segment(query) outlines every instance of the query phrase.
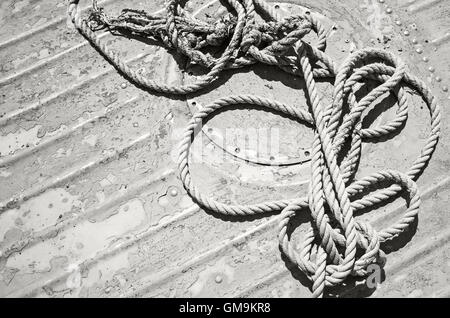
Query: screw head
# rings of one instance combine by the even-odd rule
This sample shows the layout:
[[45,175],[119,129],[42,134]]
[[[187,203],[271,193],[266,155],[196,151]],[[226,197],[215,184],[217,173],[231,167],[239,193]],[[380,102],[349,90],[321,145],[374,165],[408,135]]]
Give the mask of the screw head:
[[411,33],[407,30],[406,30],[402,33],[406,36],[409,36],[410,34]]
[[418,48],[417,47],[416,52],[419,54],[423,53],[423,49],[422,48]]
[[174,197],[178,195],[178,190],[175,188],[174,188],[170,190],[170,194],[173,198]]
[[429,58],[428,57],[424,57],[421,59],[425,62],[428,62],[429,60]]
[[433,73],[435,70],[436,69],[432,66],[431,65],[428,69],[429,71]]
[[419,43],[418,42],[418,41],[415,37],[413,40],[412,38],[412,43],[415,44]]
[[392,9],[391,8],[387,8],[386,11],[386,13],[391,14],[392,13]]
[[442,87],[442,90],[445,92],[449,91],[448,90],[448,88],[449,87],[446,86]]
[[126,84],[125,82],[121,84],[121,88],[124,89],[127,87],[127,82]]
[[438,76],[434,79],[438,82],[441,82],[442,81],[441,77]]
[[402,25],[402,22],[399,20],[398,20],[394,23],[397,23],[395,24],[399,26]]
[[219,284],[223,281],[223,279],[221,275],[217,275],[215,278],[215,282]]

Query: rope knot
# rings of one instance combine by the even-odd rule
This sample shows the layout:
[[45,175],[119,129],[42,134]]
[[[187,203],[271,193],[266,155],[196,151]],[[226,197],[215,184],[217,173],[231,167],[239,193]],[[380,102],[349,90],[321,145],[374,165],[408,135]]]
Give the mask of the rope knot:
[[292,15],[294,16],[289,16],[284,18],[282,21],[277,24],[277,31],[280,32],[284,33],[288,33],[301,28],[311,29],[311,22],[303,16],[301,15]]
[[226,15],[214,23],[213,28],[213,32],[212,32],[206,36],[206,41],[208,45],[215,46],[220,46],[227,39],[231,36],[234,31],[234,27],[236,22],[234,17],[230,14]]
[[105,14],[104,13],[103,8],[101,8],[97,10],[90,10],[89,16],[87,20],[88,26],[89,26],[91,30],[96,31],[101,30],[107,27],[108,25],[108,21]]
[[256,47],[260,45],[262,36],[262,33],[252,25],[252,26],[247,27],[244,31],[245,35],[243,37],[241,44],[241,51],[245,53],[248,51],[251,46],[256,46]]

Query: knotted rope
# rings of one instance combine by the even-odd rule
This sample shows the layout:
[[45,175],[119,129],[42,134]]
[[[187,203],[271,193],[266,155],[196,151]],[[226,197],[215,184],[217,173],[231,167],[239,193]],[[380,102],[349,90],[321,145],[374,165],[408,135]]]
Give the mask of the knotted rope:
[[[251,95],[228,96],[215,101],[194,114],[187,127],[181,141],[178,163],[181,179],[186,190],[197,203],[207,209],[224,215],[251,215],[281,211],[279,243],[283,252],[312,282],[313,296],[323,296],[325,287],[340,284],[350,275],[366,276],[369,265],[380,261],[384,257],[379,243],[391,240],[407,229],[417,216],[420,202],[416,181],[430,160],[437,144],[440,130],[440,112],[436,100],[424,82],[407,72],[405,64],[389,52],[372,48],[360,50],[352,54],[339,66],[324,52],[326,45],[326,31],[312,15],[308,14],[281,19],[263,0],[226,0],[235,11],[210,24],[196,19],[179,7],[176,0],[167,1],[165,17],[127,8],[116,18],[109,17],[94,3],[90,21],[83,20],[77,10],[78,0],[71,0],[68,12],[77,29],[110,60],[113,65],[137,83],[153,91],[174,94],[185,94],[199,90],[211,84],[224,69],[243,67],[259,62],[280,67],[284,71],[303,77],[311,105],[310,112],[269,99]],[[308,196],[286,200],[278,200],[248,205],[229,205],[216,201],[199,190],[192,179],[189,168],[189,151],[193,138],[207,116],[219,110],[235,104],[257,105],[280,112],[311,125],[315,131],[311,152],[311,177]],[[90,27],[116,29],[154,38],[188,57],[192,62],[209,68],[209,73],[195,83],[181,86],[166,85],[145,78],[131,69],[94,34]],[[406,173],[385,169],[358,180],[354,179],[361,153],[361,142],[387,136],[402,128],[408,116],[408,100],[405,87],[421,96],[428,107],[431,117],[431,132],[418,157]],[[402,218],[386,229],[376,230],[368,223],[355,219],[355,211],[370,208],[402,193],[407,192],[407,209]],[[394,94],[398,101],[398,108],[394,119],[376,128],[362,128],[362,113],[386,93]],[[298,249],[293,246],[288,228],[293,216],[308,210],[311,217],[311,227]],[[334,78],[333,102],[324,106],[316,88],[316,78]],[[369,79],[380,84],[358,101],[355,95],[359,86]],[[201,51],[204,47],[221,45],[229,41],[221,57],[215,58]],[[312,30],[319,37],[314,47],[302,39]],[[268,18],[268,22],[257,23],[255,19],[256,10]],[[343,147],[346,143],[350,145],[348,150]]]

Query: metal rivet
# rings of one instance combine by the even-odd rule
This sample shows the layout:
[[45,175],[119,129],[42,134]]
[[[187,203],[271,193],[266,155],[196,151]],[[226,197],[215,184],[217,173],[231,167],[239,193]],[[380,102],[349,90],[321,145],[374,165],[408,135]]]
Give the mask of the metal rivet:
[[406,30],[402,33],[406,36],[409,36],[410,34],[411,33],[407,30]]
[[422,48],[418,48],[417,47],[416,52],[419,54],[423,53],[423,49]]
[[412,41],[413,44],[417,44],[418,42],[418,40],[414,38]]
[[441,80],[441,77],[438,76],[434,79],[438,82],[441,82],[442,78]]
[[223,280],[222,276],[218,275],[215,277],[215,282],[219,284],[219,282],[220,284]]
[[386,11],[386,13],[391,14],[392,13],[392,9],[391,8],[387,8]]
[[428,62],[429,60],[429,58],[428,57],[424,57],[421,59],[425,62]]
[[170,190],[170,195],[174,197],[178,195],[178,190],[175,188],[174,188]]
[[399,26],[402,25],[402,22],[399,20],[398,20],[394,23],[397,23],[395,24]]
[[448,88],[449,87],[446,86],[442,87],[442,90],[445,92],[449,91],[448,90]]
[[379,3],[384,3],[386,1],[382,0],[379,0]]
[[126,84],[125,82],[121,84],[121,88],[125,89],[127,86],[127,82]]
[[435,70],[435,68],[431,66],[427,69],[431,72],[434,72]]

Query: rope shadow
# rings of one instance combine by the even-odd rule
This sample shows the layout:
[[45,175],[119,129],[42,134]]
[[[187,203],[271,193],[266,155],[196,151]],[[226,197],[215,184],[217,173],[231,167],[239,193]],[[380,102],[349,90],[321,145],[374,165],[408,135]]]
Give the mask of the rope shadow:
[[[166,97],[170,96],[173,100],[184,101],[186,100],[185,96],[183,95],[170,94],[156,91],[150,89],[143,84],[136,82],[130,75],[123,71],[99,48],[92,42],[90,38],[84,36],[92,45],[92,46],[110,65],[114,67],[120,76],[125,80],[139,89],[148,93],[153,96],[162,97]],[[120,33],[123,37],[139,40],[149,45],[157,46],[164,49],[172,56],[174,60],[177,64],[180,69],[186,64],[186,58],[182,55],[175,51],[172,53],[164,46],[152,39],[148,38],[141,37],[136,35],[132,35],[126,36]]]

